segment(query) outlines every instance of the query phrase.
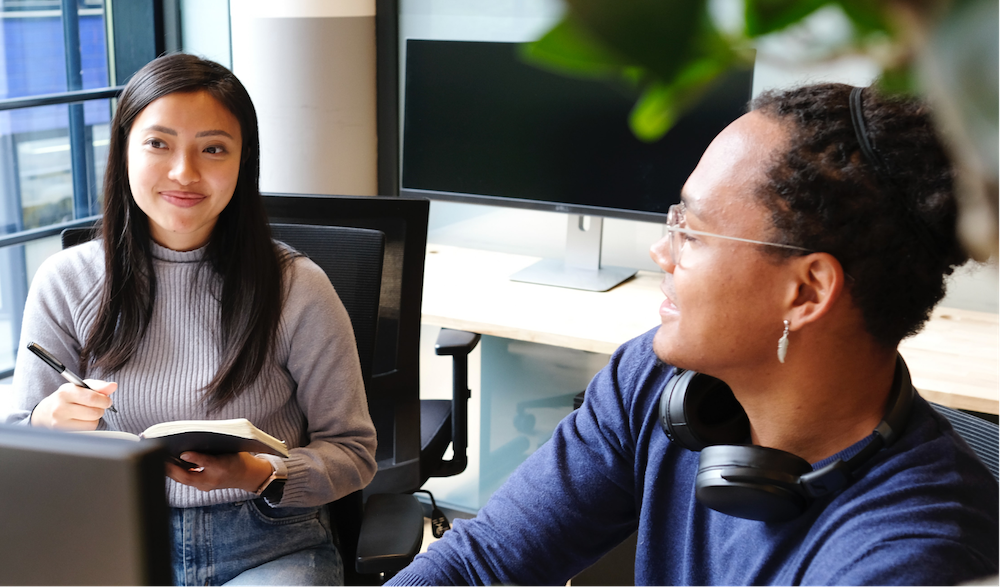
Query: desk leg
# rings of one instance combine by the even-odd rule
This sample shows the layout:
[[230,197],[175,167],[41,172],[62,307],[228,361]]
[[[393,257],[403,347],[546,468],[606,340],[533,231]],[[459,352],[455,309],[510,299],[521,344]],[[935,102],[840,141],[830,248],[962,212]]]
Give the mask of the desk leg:
[[[484,336],[479,347],[481,354],[480,379],[476,380],[470,367],[470,384],[474,400],[479,399],[478,411],[470,402],[469,447],[470,463],[466,472],[451,478],[433,479],[425,486],[433,492],[438,503],[455,510],[475,513],[518,465],[550,438],[557,423],[572,411],[574,396],[585,388],[594,375],[607,364],[609,356],[534,343]],[[434,339],[437,331],[424,328],[421,340]]]

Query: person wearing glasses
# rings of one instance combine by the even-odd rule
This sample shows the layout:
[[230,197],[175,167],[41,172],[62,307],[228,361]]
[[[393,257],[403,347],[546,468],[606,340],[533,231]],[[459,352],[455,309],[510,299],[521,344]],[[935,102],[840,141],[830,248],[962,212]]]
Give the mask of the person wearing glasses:
[[821,84],[762,95],[710,144],[668,215],[666,236],[651,247],[651,256],[665,272],[658,327],[620,347],[588,386],[583,406],[561,421],[549,441],[523,463],[471,521],[462,520],[390,581],[391,585],[478,584],[562,585],[636,532],[635,584],[662,585],[831,584],[957,584],[996,575],[998,566],[998,486],[993,476],[943,418],[915,392],[897,347],[903,338],[918,332],[945,291],[946,276],[968,259],[957,238],[954,174],[922,103],[840,84]]

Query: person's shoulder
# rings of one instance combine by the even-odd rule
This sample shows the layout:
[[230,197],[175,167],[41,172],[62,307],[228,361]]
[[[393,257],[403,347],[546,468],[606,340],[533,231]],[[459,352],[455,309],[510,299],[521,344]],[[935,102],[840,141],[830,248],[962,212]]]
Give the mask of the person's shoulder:
[[105,272],[105,263],[102,245],[97,241],[91,241],[52,254],[40,264],[31,281],[28,298],[31,306],[53,315],[71,315],[78,316],[90,312],[100,300]]
[[[995,477],[956,434],[947,421],[924,399],[917,396],[902,434],[896,443],[878,452],[855,472],[856,480],[832,504],[832,511],[856,512],[863,509],[870,516],[880,516],[887,520],[900,520],[923,525],[925,531],[950,533],[958,531],[955,522],[965,520],[978,528],[981,522],[987,522],[995,544],[998,538],[998,495],[1000,488]],[[902,528],[906,525],[900,521],[897,527]]]
[[285,294],[284,310],[287,316],[314,313],[321,308],[334,309],[343,306],[339,296],[323,268],[306,255],[283,243],[276,241],[275,245],[282,269]]
[[273,242],[278,260],[286,280],[293,285],[297,280],[320,281],[329,284],[329,280],[322,268],[305,254],[283,242],[275,240]]
[[906,427],[897,444],[885,450],[888,456],[884,459],[876,459],[872,471],[875,475],[886,477],[886,481],[901,483],[904,479],[914,481],[918,478],[954,483],[968,487],[986,488],[994,492],[992,503],[996,506],[997,481],[968,445],[954,429],[946,418],[924,399],[916,396]]
[[[814,531],[823,534],[823,552],[836,554],[832,558],[843,562],[850,575],[836,579],[849,582],[862,580],[860,573],[876,573],[890,565],[886,561],[901,559],[926,561],[893,571],[909,573],[917,581],[961,581],[983,574],[996,573],[998,545],[998,483],[990,472],[955,435],[950,426],[925,400],[917,397],[906,428],[896,444],[876,454],[867,466],[858,471],[858,479],[828,506],[817,521]],[[966,566],[970,575],[939,575],[943,570],[930,567],[946,564],[947,560]],[[886,575],[867,577],[872,580],[885,580]]]
[[92,240],[57,252],[45,259],[40,265],[35,279],[80,282],[87,282],[101,279],[104,274],[104,265],[103,246],[98,240]]

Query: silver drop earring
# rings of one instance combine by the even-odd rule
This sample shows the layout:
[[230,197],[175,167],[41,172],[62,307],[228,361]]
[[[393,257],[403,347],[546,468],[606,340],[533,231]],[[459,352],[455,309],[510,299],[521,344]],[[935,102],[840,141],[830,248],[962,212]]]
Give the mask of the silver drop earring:
[[784,330],[782,335],[778,342],[778,347],[777,354],[779,362],[784,364],[787,353],[789,342],[788,337],[789,333],[790,323],[788,320],[784,320]]

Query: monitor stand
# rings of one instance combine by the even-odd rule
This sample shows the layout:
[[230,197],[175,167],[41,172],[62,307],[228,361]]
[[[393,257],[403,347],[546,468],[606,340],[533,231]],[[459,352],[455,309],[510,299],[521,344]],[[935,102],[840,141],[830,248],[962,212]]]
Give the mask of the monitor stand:
[[637,270],[631,268],[601,265],[601,242],[604,218],[570,214],[568,218],[565,259],[544,259],[510,276],[511,280],[515,281],[600,292],[607,291],[633,276]]

